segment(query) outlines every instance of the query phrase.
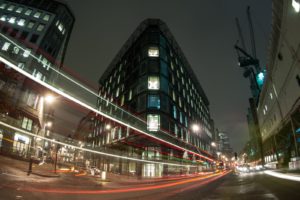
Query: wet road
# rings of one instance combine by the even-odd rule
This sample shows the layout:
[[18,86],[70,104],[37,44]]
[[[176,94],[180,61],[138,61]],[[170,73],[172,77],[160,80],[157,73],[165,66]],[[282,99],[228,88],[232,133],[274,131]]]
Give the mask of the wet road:
[[[240,175],[232,173],[223,176],[212,176],[208,178],[194,178],[181,180],[167,181],[159,183],[150,183],[132,186],[125,185],[121,187],[115,188],[108,190],[104,189],[100,190],[80,190],[80,187],[71,191],[76,191],[72,194],[68,193],[60,193],[53,191],[46,193],[42,191],[27,191],[23,188],[31,188],[24,184],[23,187],[14,188],[4,187],[0,188],[0,199],[6,200],[15,199],[33,200],[40,199],[56,199],[54,200],[73,199],[79,200],[88,199],[135,199],[133,200],[141,199],[145,200],[150,199],[160,200],[167,199],[178,200],[203,199],[207,200],[212,199],[214,200],[219,199],[249,199],[253,200],[268,199],[300,199],[300,182],[291,181],[280,179],[264,174],[248,174]],[[92,193],[89,191],[97,191],[99,192]]]

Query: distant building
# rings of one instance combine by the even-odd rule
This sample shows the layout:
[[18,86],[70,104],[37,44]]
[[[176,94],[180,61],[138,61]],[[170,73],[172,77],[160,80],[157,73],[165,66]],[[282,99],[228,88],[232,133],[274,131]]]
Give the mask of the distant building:
[[[50,68],[53,67],[60,69],[63,63],[66,50],[74,22],[74,17],[72,13],[66,5],[57,1],[47,0],[5,0],[0,2],[0,57],[16,65],[20,68],[37,78],[43,81],[51,82],[55,80],[55,76]],[[2,120],[8,120],[17,127],[37,134],[48,135],[51,128],[45,123],[48,120],[53,120],[53,111],[45,103],[44,95],[48,92],[43,87],[27,78],[6,65],[5,63],[0,62],[0,111],[2,116]],[[25,152],[27,153],[33,143],[32,138],[26,135],[9,130],[5,130],[0,127],[0,131],[3,136],[2,147],[2,152],[10,153]],[[43,145],[41,144],[35,148],[43,149]]]
[[[264,159],[267,164],[274,167],[278,164],[287,166],[290,161],[300,156],[300,99],[300,74],[299,51],[300,40],[299,36],[300,29],[299,24],[300,20],[299,5],[299,1],[289,0],[274,0],[272,9],[273,13],[272,26],[268,64],[266,70],[266,78],[261,92],[257,110],[261,134],[263,143]],[[300,169],[300,162],[298,166]]]
[[227,133],[219,131],[221,132],[218,133],[219,139],[218,143],[219,147],[219,150],[222,154],[228,156],[226,157],[231,158],[233,155],[233,151],[230,144],[230,139]]
[[[157,19],[147,19],[141,23],[122,48],[99,80],[100,85],[99,92],[100,96],[104,97],[109,102],[99,99],[98,104],[99,110],[106,110],[110,101],[128,111],[140,119],[131,116],[133,125],[139,126],[138,122],[142,119],[141,128],[145,123],[145,131],[154,135],[159,134],[163,134],[173,139],[174,143],[183,147],[187,146],[193,148],[196,152],[212,158],[211,151],[211,144],[213,128],[211,124],[211,120],[209,108],[209,101],[186,58],[165,23]],[[93,148],[98,149],[108,147],[117,149],[121,149],[124,154],[152,160],[171,160],[175,157],[182,159],[191,156],[180,150],[175,150],[146,138],[137,135],[134,131],[116,124],[109,120],[102,117],[97,117],[98,121],[94,132],[91,132],[89,140]],[[171,167],[147,163],[143,164],[132,162],[125,163],[121,160],[105,159],[101,159],[97,161],[100,168],[119,173],[133,173],[144,177],[161,176],[165,174],[176,173],[176,169],[171,169]],[[110,113],[114,116],[115,108],[111,107]],[[124,114],[124,121],[128,120]]]

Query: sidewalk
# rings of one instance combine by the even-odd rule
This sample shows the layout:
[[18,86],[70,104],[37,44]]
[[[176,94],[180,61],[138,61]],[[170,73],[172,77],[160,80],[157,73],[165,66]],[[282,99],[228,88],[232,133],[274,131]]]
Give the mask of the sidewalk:
[[[27,173],[29,168],[29,162],[15,159],[5,156],[0,155],[0,173],[11,173],[17,175],[23,175]],[[59,177],[59,175],[54,173],[54,167],[52,164],[48,164],[40,165],[33,163],[32,166],[32,174],[39,176],[46,177]]]

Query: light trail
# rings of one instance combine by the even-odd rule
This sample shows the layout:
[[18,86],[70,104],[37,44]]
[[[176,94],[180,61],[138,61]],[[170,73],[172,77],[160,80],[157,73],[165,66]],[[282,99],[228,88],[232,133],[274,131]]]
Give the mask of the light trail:
[[265,174],[279,178],[289,180],[300,182],[300,176],[291,175],[280,173],[273,171],[268,170],[264,172]]
[[[63,73],[59,70],[56,69],[49,65],[50,70],[51,69],[58,74],[64,77],[71,82],[87,91],[98,98],[102,99],[104,101],[108,104],[109,104],[125,113],[126,113],[139,121],[140,121],[146,125],[147,125],[145,121],[136,116],[129,112],[123,109],[107,100],[85,86],[72,79],[72,78]],[[26,50],[21,46],[16,43],[4,35],[0,33],[1,36],[5,39],[12,43],[16,46],[21,49],[25,52]],[[177,140],[177,138],[171,135],[169,135],[169,133],[163,130],[160,129],[158,130],[172,138]],[[38,62],[39,62],[39,58],[34,55],[30,52],[29,55],[33,58]],[[210,154],[209,153],[199,148],[194,145],[191,146],[195,147],[198,150],[205,152],[206,154]],[[192,154],[196,155],[199,154],[192,151],[188,151],[193,153]],[[184,141],[180,141],[186,144],[190,145],[192,145]],[[207,159],[204,155],[203,158],[205,158],[210,161],[213,162],[214,160]],[[29,75],[31,75],[30,73]]]
[[21,129],[8,124],[4,122],[0,121],[0,125],[1,125],[14,130],[18,132],[38,138],[43,139],[50,142],[66,146],[74,148],[80,150],[89,152],[106,156],[112,157],[129,160],[135,161],[148,163],[152,163],[166,165],[184,167],[196,167],[193,165],[188,165],[171,163],[155,161],[152,161],[135,158],[124,156],[117,155],[94,150],[76,146],[75,145],[71,145],[66,143],[54,140],[38,135],[35,134]]
[[225,176],[231,172],[232,171],[227,171],[229,172],[220,173],[209,175],[202,177],[193,178],[186,180],[179,181],[171,183],[155,184],[157,185],[151,186],[143,186],[131,188],[118,189],[102,190],[80,190],[68,189],[64,189],[56,188],[58,189],[38,188],[22,188],[23,191],[32,192],[52,193],[61,194],[87,194],[91,195],[96,194],[106,194],[123,193],[136,192],[154,190],[168,188],[190,183],[205,180],[202,184],[196,184],[199,186],[204,185],[221,178]]
[[0,57],[0,61],[4,63],[18,72],[45,87],[73,102],[80,105],[85,108],[109,119],[125,126],[136,131],[155,139],[159,141],[177,148],[181,150],[186,151],[190,153],[210,161],[213,162],[214,160],[212,159],[197,153],[172,143],[164,140],[148,133],[122,121],[112,117],[96,109],[91,106],[84,103],[70,95],[48,84],[37,78],[25,71],[21,69],[11,62],[1,56]]

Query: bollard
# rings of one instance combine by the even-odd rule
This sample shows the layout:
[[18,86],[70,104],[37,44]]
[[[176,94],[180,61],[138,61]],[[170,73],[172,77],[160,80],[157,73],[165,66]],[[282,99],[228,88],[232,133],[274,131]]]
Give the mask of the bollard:
[[27,175],[29,176],[32,172],[32,167],[33,161],[31,156],[30,155],[29,166],[29,167]]

